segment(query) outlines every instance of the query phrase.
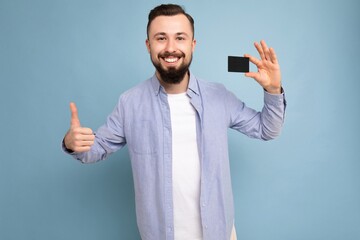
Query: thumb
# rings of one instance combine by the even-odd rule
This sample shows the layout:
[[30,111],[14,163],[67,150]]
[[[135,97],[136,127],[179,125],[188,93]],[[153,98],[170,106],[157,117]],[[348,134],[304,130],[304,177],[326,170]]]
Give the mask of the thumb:
[[77,108],[75,104],[76,103],[71,102],[70,104],[71,118],[70,126],[71,128],[76,127],[81,127],[80,121],[78,117],[78,113]]
[[252,78],[257,81],[258,81],[259,77],[259,73],[253,72],[248,72],[244,74],[246,75],[244,76]]

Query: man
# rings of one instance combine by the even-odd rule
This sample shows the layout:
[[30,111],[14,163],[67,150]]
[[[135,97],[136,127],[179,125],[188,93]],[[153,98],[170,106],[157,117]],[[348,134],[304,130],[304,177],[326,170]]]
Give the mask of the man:
[[71,103],[71,124],[63,142],[63,149],[85,164],[104,159],[110,154],[127,144],[131,160],[134,180],[137,221],[141,237],[145,240],[175,239],[198,240],[222,240],[235,239],[233,201],[227,145],[227,131],[229,127],[254,138],[269,140],[279,135],[283,122],[285,107],[285,101],[281,86],[281,74],[275,51],[263,42],[254,44],[262,59],[246,55],[258,67],[258,72],[245,73],[249,77],[254,78],[264,89],[264,106],[261,113],[249,108],[221,85],[216,83],[209,83],[196,78],[189,70],[196,43],[194,36],[194,20],[180,6],[170,4],[157,6],[150,12],[148,21],[146,45],[156,71],[153,77],[122,94],[117,105],[103,126],[94,134],[92,129],[81,127],[75,103]]

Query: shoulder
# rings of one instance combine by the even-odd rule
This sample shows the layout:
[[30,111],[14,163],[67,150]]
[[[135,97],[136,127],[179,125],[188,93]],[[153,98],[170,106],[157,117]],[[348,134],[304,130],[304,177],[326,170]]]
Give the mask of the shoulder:
[[121,94],[119,98],[119,102],[128,102],[133,100],[137,100],[137,101],[143,97],[144,97],[145,94],[149,94],[151,90],[151,86],[150,79],[144,81],[133,87],[127,90]]
[[201,96],[204,102],[208,103],[212,106],[220,106],[224,108],[225,109],[231,108],[232,106],[236,106],[243,105],[243,102],[231,91],[226,88],[222,83],[214,82],[210,82],[200,79],[198,79],[198,83],[200,91]]
[[223,84],[216,82],[211,82],[201,79],[197,78],[198,83],[200,91],[203,94],[215,96],[223,96],[224,94],[228,94],[229,92]]

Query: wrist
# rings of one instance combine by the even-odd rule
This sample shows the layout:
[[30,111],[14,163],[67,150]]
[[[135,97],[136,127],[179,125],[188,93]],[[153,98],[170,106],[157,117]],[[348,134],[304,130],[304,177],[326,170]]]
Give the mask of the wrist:
[[278,88],[267,88],[269,89],[264,88],[265,91],[271,94],[282,94],[283,92],[283,90],[281,86]]
[[66,135],[63,139],[62,143],[63,147],[63,149],[67,152],[71,154],[72,153],[74,153],[74,151],[67,147],[66,143],[65,142]]

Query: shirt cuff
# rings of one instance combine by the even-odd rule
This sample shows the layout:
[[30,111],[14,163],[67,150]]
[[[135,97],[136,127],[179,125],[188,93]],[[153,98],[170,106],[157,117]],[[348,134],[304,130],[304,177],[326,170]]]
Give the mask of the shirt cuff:
[[62,141],[62,150],[66,153],[72,155],[76,154],[75,153],[75,152],[67,148],[66,147],[64,142],[64,138]]
[[281,88],[281,93],[279,94],[272,94],[264,90],[264,102],[268,104],[275,105],[286,105],[285,93],[283,88]]

